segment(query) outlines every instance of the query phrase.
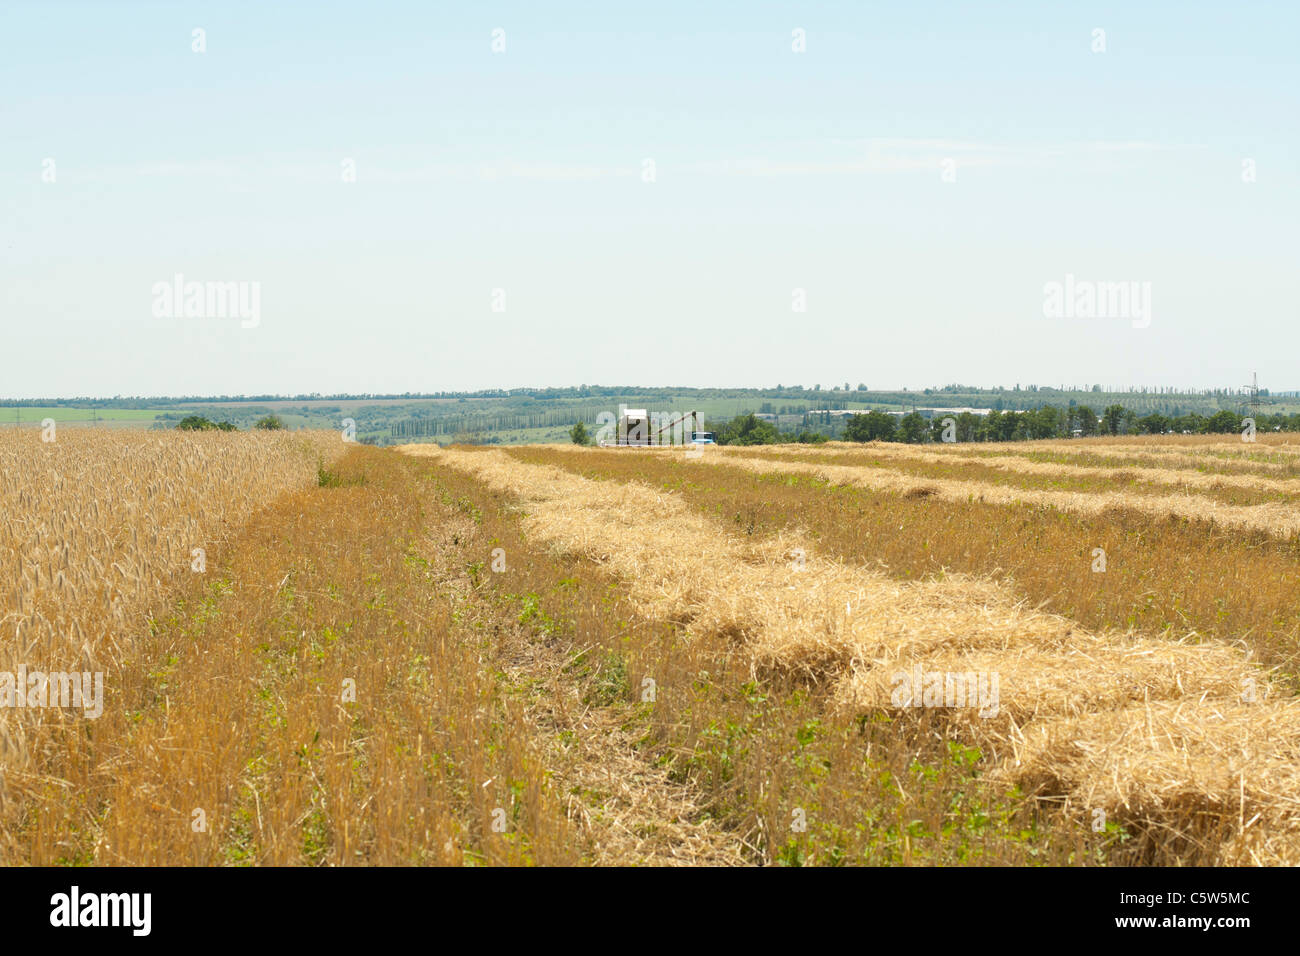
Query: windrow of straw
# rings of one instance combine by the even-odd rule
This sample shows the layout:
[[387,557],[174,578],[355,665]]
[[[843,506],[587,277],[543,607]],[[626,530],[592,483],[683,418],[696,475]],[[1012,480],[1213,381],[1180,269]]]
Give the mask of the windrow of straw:
[[[983,578],[955,577],[900,584],[878,572],[821,559],[789,537],[746,540],[685,506],[677,497],[642,484],[591,481],[550,466],[525,464],[500,452],[438,451],[427,446],[407,446],[408,453],[429,454],[521,502],[529,536],[604,564],[650,612],[680,622],[689,634],[728,635],[749,650],[756,672],[812,679],[829,685],[839,706],[859,711],[884,711],[905,719],[915,700],[898,692],[899,673],[998,675],[996,712],[951,708],[954,731],[1003,756],[1002,777],[1078,813],[1101,807],[1114,819],[1137,824],[1145,838],[1173,843],[1213,835],[1241,860],[1300,860],[1300,774],[1275,774],[1293,758],[1291,741],[1300,733],[1300,708],[1238,649],[1218,642],[1194,644],[1084,631],[1063,618],[1025,607],[1008,590]],[[1260,760],[1260,770],[1244,783],[1237,762],[1244,751]]]
[[[810,453],[806,446],[776,446],[764,447],[759,457],[772,456],[797,460],[816,461],[819,457],[832,458],[845,463],[866,460],[972,465],[1017,474],[1070,478],[1092,478],[1113,482],[1117,480],[1117,469],[1107,467],[1036,461],[1016,454],[982,455],[978,454],[936,453],[935,446],[912,446],[893,443],[874,442],[866,445],[827,444]],[[1238,488],[1258,492],[1271,492],[1284,495],[1300,495],[1300,479],[1275,479],[1253,474],[1208,474],[1192,470],[1137,465],[1123,472],[1130,480],[1172,487],[1188,493],[1219,491],[1226,488]]]
[[1199,470],[1205,473],[1233,473],[1242,475],[1278,473],[1291,477],[1300,477],[1300,444],[1206,440],[1207,436],[1197,436],[1197,441],[1172,444],[1151,435],[1137,439],[1111,438],[1103,439],[1052,439],[1031,441],[931,443],[922,447],[890,442],[861,443],[834,441],[814,445],[763,446],[765,451],[797,453],[813,451],[847,452],[882,448],[904,454],[909,452],[939,458],[973,456],[984,457],[1049,455],[1068,460],[1060,462],[1088,467],[1110,467],[1116,462],[1132,462],[1136,467]]
[[[1198,471],[1207,474],[1225,474],[1300,477],[1300,461],[1286,455],[1269,455],[1273,460],[1260,456],[1247,457],[1215,452],[1195,453],[1161,450],[1140,451],[1127,447],[1101,447],[1073,448],[1066,444],[1034,442],[1031,449],[1020,443],[1019,454],[1051,455],[1080,465],[1103,467],[1122,467],[1161,468]],[[1003,446],[1008,453],[1016,453],[1013,449]]]
[[893,469],[780,460],[751,454],[745,449],[722,449],[706,454],[702,460],[713,460],[758,472],[809,475],[833,484],[847,485],[956,502],[981,501],[993,504],[1018,504],[1044,506],[1083,513],[1097,513],[1125,509],[1163,517],[1212,522],[1225,527],[1258,530],[1284,539],[1294,536],[1300,529],[1300,509],[1284,504],[1232,505],[1189,495],[1151,495],[1116,492],[1075,492],[1026,489],[975,481],[921,477]]
[[[1243,441],[1239,433],[1172,435],[1098,435],[1081,438],[1061,439],[1045,439],[1035,444],[1088,449],[1107,448],[1139,448],[1157,451],[1178,451],[1193,448],[1199,451],[1205,449],[1251,451],[1266,450],[1270,452],[1300,452],[1300,444],[1292,433],[1259,431],[1252,442]],[[1015,446],[1014,442],[997,443],[1007,447]]]
[[[1176,436],[1110,437],[1102,440],[1076,439],[1051,439],[1032,442],[1034,452],[1093,455],[1109,458],[1141,458],[1186,464],[1192,467],[1218,466],[1293,471],[1300,452],[1300,444],[1292,444],[1289,437],[1264,436],[1252,443],[1233,437],[1221,441],[1201,436],[1185,436],[1188,440],[1171,443],[1167,439]],[[980,446],[1013,453],[1027,449],[1024,441]]]
[[[924,670],[933,675],[999,675],[997,707],[961,706],[951,711],[952,720],[979,724],[973,729],[982,734],[1004,733],[1042,719],[1112,710],[1141,702],[1203,695],[1219,700],[1238,698],[1253,688],[1259,692],[1260,673],[1238,649],[1216,644],[1156,643],[1075,633],[1069,644],[1046,647],[1023,644],[998,650],[957,651],[925,657]],[[911,679],[905,658],[856,667],[841,684],[841,700],[857,711],[927,705],[922,693],[930,688]],[[949,706],[955,691],[935,681],[935,690],[944,693],[934,706]]]
[[1105,810],[1111,818],[1167,821],[1167,829],[1148,838],[1159,841],[1223,842],[1223,864],[1300,864],[1300,702],[1293,698],[1247,702],[1189,696],[1176,700],[1146,702],[1115,711],[1107,711],[1025,728],[1003,770],[1007,778],[1042,793],[1059,795],[1081,811]]
[[[942,580],[899,582],[874,569],[852,568],[805,553],[797,539],[782,537],[748,542],[723,534],[715,522],[692,511],[676,496],[643,485],[591,481],[553,467],[522,464],[504,454],[447,450],[437,454],[442,464],[468,471],[480,480],[525,502],[527,530],[563,552],[585,556],[625,580],[649,613],[686,624],[689,632],[731,635],[751,649],[755,668],[838,678],[852,662],[909,657],[953,647],[1000,648],[1027,643],[1052,645],[1079,639],[1080,632],[1066,619],[1025,608],[1005,588],[991,580],[953,575]],[[431,446],[408,446],[415,455]]]

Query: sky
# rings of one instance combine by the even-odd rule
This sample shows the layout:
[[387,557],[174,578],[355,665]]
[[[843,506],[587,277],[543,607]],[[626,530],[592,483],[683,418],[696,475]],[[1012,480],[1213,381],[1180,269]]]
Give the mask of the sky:
[[[1293,2],[658,2],[650,4],[507,2],[0,2],[0,397],[408,392],[589,384],[724,387],[864,383],[875,390],[960,384],[1230,387],[1300,388],[1300,5]],[[1047,290],[1067,284],[1073,296],[1132,282],[1130,301],[1052,311]],[[247,308],[234,314],[208,293],[233,282]]]

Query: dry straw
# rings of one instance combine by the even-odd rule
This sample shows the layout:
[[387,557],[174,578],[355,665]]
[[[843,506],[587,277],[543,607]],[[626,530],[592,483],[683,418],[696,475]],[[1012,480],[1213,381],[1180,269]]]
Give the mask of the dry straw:
[[[944,710],[959,731],[1004,757],[999,776],[1081,815],[1100,808],[1167,841],[1219,840],[1232,859],[1247,862],[1300,862],[1300,771],[1295,770],[1300,708],[1237,648],[1217,642],[1198,644],[1085,631],[1061,617],[1023,606],[1005,586],[965,575],[902,584],[874,571],[822,559],[792,537],[746,541],[685,506],[676,496],[640,484],[591,481],[551,466],[526,464],[499,452],[469,452],[408,445],[407,453],[431,455],[518,499],[528,533],[562,551],[596,560],[622,579],[648,612],[682,623],[688,634],[727,634],[750,651],[755,671],[776,671],[828,682],[843,708],[892,712],[901,719],[914,710],[893,699],[894,674],[920,665],[926,672],[998,674],[999,694],[997,716],[981,716],[976,708]],[[771,463],[728,457],[756,469]]]
[[[884,443],[851,446],[835,443],[818,449],[817,454],[833,456],[848,463],[857,460],[907,461],[980,466],[1013,473],[1054,477],[1084,477],[1115,480],[1116,469],[1102,466],[1079,465],[1037,461],[1015,454],[984,455],[937,452],[930,448]],[[1190,470],[1135,464],[1129,475],[1140,481],[1169,486],[1188,492],[1218,491],[1227,487],[1292,495],[1300,494],[1300,480],[1273,479],[1252,474],[1208,474]],[[775,455],[800,460],[800,452],[782,448]],[[1204,463],[1204,457],[1197,457],[1197,462]],[[1035,447],[1024,452],[1039,450]]]
[[978,501],[994,504],[1041,506],[1088,514],[1126,509],[1162,517],[1173,517],[1213,522],[1225,527],[1258,530],[1286,539],[1300,531],[1300,508],[1285,504],[1230,505],[1199,496],[1181,495],[1164,496],[1118,492],[1075,492],[1026,489],[975,481],[923,477],[888,468],[777,460],[766,456],[756,457],[743,449],[721,451],[704,459],[762,473],[811,475],[837,485],[848,485],[906,495],[918,495],[959,503]]
[[1142,467],[1190,470],[1212,468],[1246,475],[1273,472],[1295,475],[1300,446],[1281,443],[1271,437],[1252,444],[1240,441],[1210,442],[1200,435],[1198,441],[1173,444],[1151,437],[1133,440],[1125,438],[1049,440],[1027,442],[935,443],[922,448],[887,442],[856,443],[833,441],[814,446],[764,446],[763,452],[793,454],[806,453],[814,448],[820,452],[861,453],[867,450],[884,453],[923,455],[940,459],[976,456],[982,459],[1001,456],[1020,457],[1036,454],[1052,454],[1070,457],[1086,467],[1099,460],[1103,468],[1106,460],[1131,461]]
[[1157,822],[1168,840],[1214,841],[1227,835],[1224,863],[1300,864],[1300,701],[1290,698],[1245,703],[1238,700],[1204,699],[1190,695],[1179,700],[1150,702],[1031,727],[1023,731],[1003,771],[1009,778],[1047,794],[1059,794],[1081,810],[1104,808],[1114,817]]

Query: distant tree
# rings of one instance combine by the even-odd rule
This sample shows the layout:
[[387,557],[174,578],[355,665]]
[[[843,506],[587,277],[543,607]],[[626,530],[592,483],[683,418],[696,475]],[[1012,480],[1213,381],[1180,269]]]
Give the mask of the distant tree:
[[175,425],[177,430],[209,430],[216,429],[218,426],[206,417],[197,415],[191,415],[184,418]]
[[924,442],[928,430],[925,418],[916,411],[903,416],[898,423],[897,440],[905,443],[918,444]]
[[1098,432],[1099,424],[1099,420],[1096,414],[1090,406],[1084,405],[1076,407],[1077,417],[1082,437],[1086,437],[1094,435]]
[[877,440],[894,440],[897,425],[895,416],[876,410],[872,410],[864,414],[849,415],[845,427],[844,438],[849,441],[862,442]]
[[582,421],[578,421],[569,431],[569,435],[573,443],[579,445],[586,445],[590,444],[590,437],[585,425]]
[[750,445],[773,444],[780,441],[780,435],[773,424],[758,418],[752,413],[737,416],[730,422],[718,428],[713,429],[716,443],[720,445]]
[[1020,425],[1020,416],[1014,411],[1003,412],[995,409],[987,415],[984,423],[985,437],[987,441],[1007,442],[1015,439],[1017,429]]
[[1221,410],[1208,418],[1202,426],[1202,430],[1208,433],[1230,433],[1239,431],[1241,427],[1241,418],[1236,413],[1226,410]]
[[1033,413],[1028,411],[1009,413],[1004,419],[1004,430],[1010,430],[1006,440],[1017,441],[1023,441],[1032,438]]
[[254,427],[258,429],[267,430],[281,430],[285,428],[285,424],[279,416],[272,414],[263,417],[256,422]]
[[1138,431],[1144,434],[1162,434],[1169,430],[1171,422],[1169,418],[1159,413],[1152,413],[1139,419],[1137,423]]
[[1104,411],[1102,417],[1102,430],[1105,434],[1114,435],[1120,434],[1125,409],[1122,405],[1114,404],[1107,407]]
[[1033,439],[1045,439],[1057,437],[1063,433],[1066,422],[1066,413],[1062,410],[1053,406],[1044,406],[1026,415],[1026,427],[1029,437]]

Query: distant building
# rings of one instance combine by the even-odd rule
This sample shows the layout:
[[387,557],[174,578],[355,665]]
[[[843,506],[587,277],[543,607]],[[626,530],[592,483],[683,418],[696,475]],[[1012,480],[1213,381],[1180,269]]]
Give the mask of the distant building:
[[949,415],[971,414],[978,416],[986,416],[993,410],[986,408],[958,407],[950,407],[946,408],[917,408],[916,411],[927,418],[931,418]]
[[[938,408],[916,407],[911,411],[904,409],[877,409],[883,413],[900,417],[910,414],[914,411],[926,418],[930,418],[967,413],[979,416],[987,416],[992,409],[982,408]],[[838,410],[825,409],[821,410],[809,410],[806,414],[838,417],[865,414],[871,409],[852,409]]]

